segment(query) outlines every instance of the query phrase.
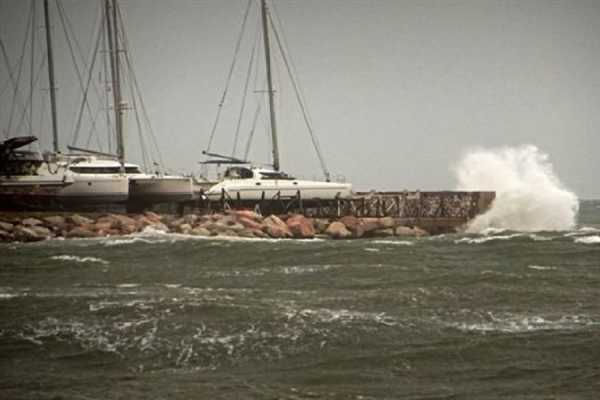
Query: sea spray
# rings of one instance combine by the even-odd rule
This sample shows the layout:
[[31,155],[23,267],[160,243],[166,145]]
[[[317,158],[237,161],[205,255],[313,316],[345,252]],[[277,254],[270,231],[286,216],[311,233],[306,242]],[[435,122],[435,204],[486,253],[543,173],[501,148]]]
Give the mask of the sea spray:
[[556,175],[547,155],[531,144],[514,148],[484,149],[471,151],[463,157],[456,169],[459,190],[496,190],[496,198],[489,211],[473,220],[468,227],[469,232],[477,233],[489,228],[496,228],[520,231],[550,231],[569,230],[575,226],[579,203],[576,195],[564,187]]

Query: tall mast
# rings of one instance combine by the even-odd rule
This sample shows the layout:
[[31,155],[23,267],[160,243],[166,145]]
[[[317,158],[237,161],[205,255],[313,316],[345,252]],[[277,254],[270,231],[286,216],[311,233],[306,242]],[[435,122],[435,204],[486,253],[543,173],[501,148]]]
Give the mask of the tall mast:
[[117,0],[113,0],[112,7],[109,0],[105,0],[105,11],[110,59],[113,94],[113,107],[115,114],[115,119],[117,142],[117,154],[119,162],[121,166],[121,172],[124,173],[125,154],[123,136],[123,122],[125,107],[121,97],[120,78],[119,45],[118,35]]
[[44,11],[45,23],[46,39],[48,63],[49,87],[52,125],[53,141],[53,148],[54,152],[59,152],[59,150],[57,120],[56,101],[56,89],[54,75],[54,66],[52,42],[48,0],[44,0]]
[[266,4],[266,0],[261,0],[261,7],[265,56],[266,71],[267,77],[268,90],[270,114],[270,120],[272,140],[273,166],[276,171],[279,171],[280,167],[279,162],[279,155],[275,113],[274,102],[274,95],[271,70],[270,45],[269,40],[268,17],[268,13]]

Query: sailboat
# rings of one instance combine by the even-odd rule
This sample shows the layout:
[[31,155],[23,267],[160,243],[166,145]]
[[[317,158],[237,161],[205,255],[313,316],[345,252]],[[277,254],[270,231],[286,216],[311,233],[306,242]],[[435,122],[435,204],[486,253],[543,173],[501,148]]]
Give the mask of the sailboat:
[[139,165],[125,161],[124,116],[128,107],[122,96],[121,87],[121,54],[125,50],[120,47],[119,16],[117,0],[104,0],[103,19],[107,37],[112,87],[114,116],[117,148],[117,155],[69,146],[77,152],[60,156],[60,163],[73,175],[75,182],[72,186],[61,191],[62,198],[88,202],[93,198],[99,203],[117,202],[126,204],[128,210],[137,211],[153,204],[191,200],[193,196],[191,178],[176,175],[150,174],[143,172]]
[[[274,198],[286,198],[301,197],[304,201],[319,200],[331,200],[341,198],[347,198],[353,196],[352,185],[348,183],[330,182],[328,171],[324,168],[326,181],[299,180],[280,170],[280,159],[279,154],[273,83],[271,68],[271,53],[269,33],[270,18],[266,0],[260,0],[262,28],[262,34],[264,45],[265,65],[271,133],[272,155],[273,162],[271,167],[255,166],[247,161],[206,151],[202,152],[212,158],[203,163],[208,164],[246,164],[241,166],[232,166],[226,169],[221,181],[211,186],[204,194],[209,200],[215,201],[228,197],[233,199],[253,201]],[[323,165],[325,164],[316,146],[319,157]]]
[[[56,101],[56,88],[54,76],[54,64],[49,5],[48,0],[43,1],[50,100],[51,122],[53,142],[53,151],[43,154],[20,149],[36,141],[36,136],[18,137],[7,140],[0,144],[2,155],[1,171],[3,176],[0,180],[1,195],[5,200],[4,204],[20,208],[50,208],[79,207],[97,204],[121,203],[128,199],[129,183],[127,178],[119,173],[101,174],[78,171],[74,165],[88,158],[82,156],[61,154],[59,146]],[[19,82],[15,82],[15,91]]]

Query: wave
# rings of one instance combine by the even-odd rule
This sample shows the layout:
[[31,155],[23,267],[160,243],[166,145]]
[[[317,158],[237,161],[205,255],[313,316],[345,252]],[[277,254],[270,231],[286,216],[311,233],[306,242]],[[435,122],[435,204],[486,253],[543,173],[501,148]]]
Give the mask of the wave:
[[447,325],[462,331],[473,332],[489,332],[518,333],[547,330],[572,330],[585,328],[591,326],[596,326],[600,322],[592,320],[589,316],[575,315],[562,316],[558,318],[550,318],[539,316],[532,316],[510,315],[499,316],[488,314],[487,321],[474,323],[462,322],[459,323],[453,322]]
[[596,235],[595,236],[591,236],[579,237],[574,240],[575,243],[586,244],[600,244],[600,236]]
[[475,218],[466,229],[471,233],[480,233],[490,228],[505,229],[516,231],[563,231],[575,228],[579,204],[577,196],[566,188],[556,175],[547,155],[531,144],[519,147],[484,150],[475,150],[466,154],[455,169],[459,190],[491,190],[496,192],[496,197],[489,211]]
[[375,240],[371,242],[377,244],[394,245],[398,245],[402,246],[403,245],[407,246],[411,246],[415,244],[414,242],[403,240]]
[[82,263],[98,263],[106,265],[110,263],[109,262],[100,258],[93,257],[89,256],[83,257],[72,255],[57,255],[59,256],[55,256],[49,257],[53,260],[66,261],[70,261]]

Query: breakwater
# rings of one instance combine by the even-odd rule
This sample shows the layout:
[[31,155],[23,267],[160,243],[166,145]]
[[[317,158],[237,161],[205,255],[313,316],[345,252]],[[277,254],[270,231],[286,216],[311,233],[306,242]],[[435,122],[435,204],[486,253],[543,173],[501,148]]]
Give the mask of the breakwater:
[[339,218],[309,218],[300,214],[271,215],[265,216],[249,210],[228,210],[227,212],[200,215],[196,214],[189,214],[182,216],[170,215],[162,215],[152,212],[137,214],[102,214],[98,213],[78,214],[24,213],[0,213],[0,241],[14,241],[29,242],[55,238],[88,238],[127,235],[147,231],[203,236],[221,236],[255,238],[294,238],[309,239],[318,237],[323,238],[343,239],[369,237],[385,237],[402,236],[413,237],[430,235],[428,231],[416,225],[407,225],[405,219],[386,217],[379,218],[346,216]]

